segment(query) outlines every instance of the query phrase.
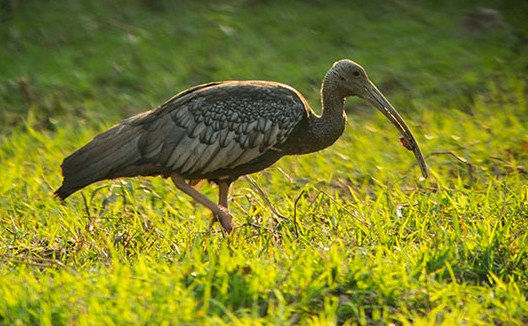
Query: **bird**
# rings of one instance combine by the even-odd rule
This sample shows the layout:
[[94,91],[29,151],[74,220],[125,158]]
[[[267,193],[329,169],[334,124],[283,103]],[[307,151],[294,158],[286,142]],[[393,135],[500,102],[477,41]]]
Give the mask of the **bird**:
[[[364,68],[353,60],[343,59],[335,62],[325,75],[321,87],[321,111],[319,115],[315,113],[303,95],[292,87],[279,82],[254,80],[212,82],[195,86],[179,93],[155,109],[138,114],[124,120],[98,135],[85,145],[64,159],[62,166],[63,183],[53,194],[62,201],[75,192],[95,182],[110,179],[141,176],[159,176],[171,179],[176,187],[213,212],[211,227],[218,220],[226,234],[233,233],[233,217],[228,208],[228,195],[232,183],[242,176],[258,172],[270,166],[285,155],[299,155],[320,151],[330,146],[344,133],[347,117],[344,108],[345,99],[354,96],[364,99],[381,112],[400,132],[402,145],[413,152],[424,179],[428,177],[428,169],[421,150],[414,136],[401,116],[369,78]],[[218,205],[200,192],[194,186],[203,179],[218,185]]]

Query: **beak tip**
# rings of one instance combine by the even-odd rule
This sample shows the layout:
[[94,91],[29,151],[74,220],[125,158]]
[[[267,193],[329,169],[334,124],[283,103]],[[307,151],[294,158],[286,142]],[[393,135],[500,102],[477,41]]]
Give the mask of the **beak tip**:
[[429,170],[427,166],[426,167],[425,162],[424,160],[422,164],[419,164],[420,166],[421,171],[422,175],[420,178],[420,181],[425,181],[425,179],[428,179],[429,175]]

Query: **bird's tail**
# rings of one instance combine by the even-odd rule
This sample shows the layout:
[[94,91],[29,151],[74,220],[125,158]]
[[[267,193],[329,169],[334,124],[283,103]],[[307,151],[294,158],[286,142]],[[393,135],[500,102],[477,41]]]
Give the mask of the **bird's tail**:
[[141,136],[140,126],[136,126],[122,123],[117,125],[103,133],[97,136],[87,144],[66,158],[62,164],[62,174],[64,178],[63,183],[60,188],[55,191],[54,195],[63,200],[76,191],[96,181],[127,176],[134,175],[133,169],[136,163],[142,158],[138,146],[138,142]]

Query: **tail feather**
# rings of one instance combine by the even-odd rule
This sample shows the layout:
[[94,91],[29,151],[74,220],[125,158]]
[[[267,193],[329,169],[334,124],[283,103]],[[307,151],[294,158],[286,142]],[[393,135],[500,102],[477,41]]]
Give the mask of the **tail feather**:
[[[87,144],[66,158],[62,164],[62,174],[64,178],[63,183],[60,188],[55,191],[54,195],[63,200],[76,191],[81,189],[88,185],[97,181],[131,175],[129,166],[141,160],[141,154],[138,148],[138,142],[142,134],[142,130],[140,126],[135,126],[127,124],[119,124],[97,136]],[[121,175],[120,171],[128,170],[127,175]]]

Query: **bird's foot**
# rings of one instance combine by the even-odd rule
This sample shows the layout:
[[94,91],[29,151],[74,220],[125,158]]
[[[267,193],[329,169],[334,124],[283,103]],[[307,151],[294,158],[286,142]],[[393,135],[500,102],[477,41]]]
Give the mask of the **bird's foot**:
[[231,234],[233,230],[232,221],[233,217],[231,213],[228,210],[228,209],[222,206],[218,206],[219,210],[215,211],[210,225],[211,229],[212,227],[216,221],[220,222],[221,225],[227,234]]

